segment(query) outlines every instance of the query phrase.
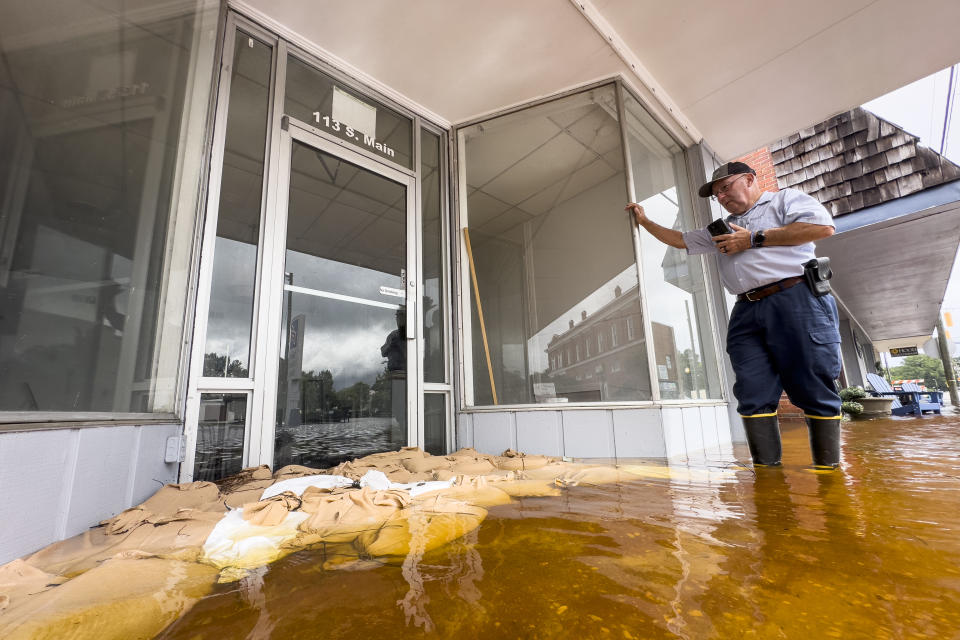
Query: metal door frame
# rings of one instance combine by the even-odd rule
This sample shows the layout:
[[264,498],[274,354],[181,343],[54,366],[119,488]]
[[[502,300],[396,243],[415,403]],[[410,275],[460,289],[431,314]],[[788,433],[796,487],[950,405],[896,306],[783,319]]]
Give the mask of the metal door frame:
[[[272,467],[283,287],[283,264],[289,185],[290,144],[295,139],[407,187],[407,321],[408,340],[407,373],[408,445],[424,446],[423,393],[443,393],[446,398],[447,449],[454,443],[454,419],[451,302],[444,307],[444,343],[446,383],[424,383],[422,377],[423,339],[420,282],[422,254],[422,220],[420,183],[421,157],[420,132],[424,129],[441,137],[443,242],[445,295],[451,300],[448,227],[450,210],[447,195],[449,142],[443,143],[449,133],[345,74],[311,53],[307,42],[286,39],[234,10],[229,10],[225,26],[211,148],[210,177],[203,228],[184,418],[184,453],[179,476],[180,482],[192,482],[198,434],[200,401],[203,394],[231,393],[247,395],[247,407],[243,467],[266,464]],[[229,106],[234,40],[238,30],[273,47],[260,226],[255,277],[249,372],[246,378],[204,378],[202,372],[212,281],[226,126]],[[361,147],[355,148],[322,130],[284,114],[287,55],[293,55],[360,92],[412,119],[413,168],[409,169],[379,157]],[[282,229],[275,226],[282,220]]]
[[266,329],[257,346],[258,358],[262,368],[254,386],[254,395],[262,398],[261,407],[250,427],[250,447],[248,457],[252,464],[273,464],[279,361],[282,333],[282,309],[285,287],[284,270],[291,170],[291,155],[294,141],[331,155],[365,170],[402,185],[406,188],[406,310],[408,343],[407,356],[407,445],[420,445],[423,431],[420,403],[422,392],[418,354],[420,350],[418,267],[420,213],[417,208],[416,180],[414,176],[378,162],[354,151],[338,140],[325,136],[315,128],[288,117],[284,117],[279,140],[277,174],[272,205],[268,209],[264,220],[266,231],[263,244],[265,257],[263,273],[260,283],[262,298],[260,318]]

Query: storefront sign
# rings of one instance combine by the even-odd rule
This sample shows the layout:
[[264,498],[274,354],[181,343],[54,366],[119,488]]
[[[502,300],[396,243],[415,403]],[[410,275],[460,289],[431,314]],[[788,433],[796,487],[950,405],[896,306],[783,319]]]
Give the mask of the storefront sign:
[[918,355],[918,348],[914,346],[914,347],[891,348],[890,351],[891,356],[898,357],[913,356]]
[[405,292],[401,289],[394,288],[385,286],[381,286],[379,289],[380,294],[390,296],[402,298],[406,298]]
[[60,101],[63,108],[70,108],[85,105],[107,102],[121,98],[128,98],[138,96],[146,95],[151,87],[146,81],[134,84],[126,85],[97,90],[96,92],[85,95],[71,96]]
[[346,125],[337,120],[316,111],[313,115],[316,123],[328,129],[338,137],[349,139],[366,146],[386,156],[391,158],[395,157],[395,151],[390,147],[378,141],[373,137],[354,128]]
[[359,145],[365,146],[387,157],[392,158],[396,156],[395,150],[382,142],[376,139],[377,109],[335,86],[332,93],[331,114],[327,115],[320,111],[316,111],[312,113],[315,123],[325,128],[338,137],[352,141]]

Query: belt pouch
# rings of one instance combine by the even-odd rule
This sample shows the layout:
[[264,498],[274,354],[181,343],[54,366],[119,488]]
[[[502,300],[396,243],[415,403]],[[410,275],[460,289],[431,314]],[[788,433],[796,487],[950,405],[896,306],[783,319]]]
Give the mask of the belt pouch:
[[830,259],[826,257],[812,259],[803,264],[806,283],[812,294],[818,297],[821,297],[831,293],[831,287],[829,280],[832,276],[832,271],[830,267]]

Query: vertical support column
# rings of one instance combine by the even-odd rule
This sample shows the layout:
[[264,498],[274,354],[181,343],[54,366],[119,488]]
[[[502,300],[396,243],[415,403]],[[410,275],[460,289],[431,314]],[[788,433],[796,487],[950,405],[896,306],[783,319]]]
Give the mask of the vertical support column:
[[284,40],[278,40],[274,49],[274,61],[271,88],[272,99],[268,115],[267,150],[264,187],[262,193],[261,222],[254,304],[256,319],[252,338],[251,369],[254,385],[244,452],[244,466],[273,465],[277,381],[279,374],[279,347],[281,336],[281,306],[284,294],[283,256],[286,244],[286,227],[287,183],[279,184],[279,176],[289,174],[290,148],[289,137],[283,135],[287,48]]
[[[651,400],[658,402],[661,398],[656,363],[656,356],[653,341],[653,335],[646,292],[639,230],[629,213],[627,219],[633,244],[638,283],[638,293],[640,300],[645,349],[647,357],[648,373],[651,389]],[[635,202],[636,192],[627,133],[627,122],[624,101],[624,89],[622,84],[619,80],[616,85],[617,111],[620,128],[626,180],[627,202]]]
[[955,407],[960,406],[960,397],[958,397],[958,393],[955,374],[946,337],[946,333],[942,317],[938,311],[937,329],[939,350],[944,369],[952,405]]
[[[729,312],[725,291],[721,285],[715,257],[706,257],[705,262],[707,278],[706,285],[708,297],[713,303],[713,313],[717,356],[723,375],[721,379],[724,396],[728,401],[728,410],[732,440],[736,443],[746,443],[746,436],[737,409],[737,403],[732,391],[735,376],[726,353],[726,335],[728,326]],[[686,153],[689,179],[695,182],[700,178],[707,178],[721,163],[703,141],[689,148]],[[720,211],[714,209],[710,200],[698,198],[694,200],[695,219],[698,225],[705,225],[716,216],[720,216]]]

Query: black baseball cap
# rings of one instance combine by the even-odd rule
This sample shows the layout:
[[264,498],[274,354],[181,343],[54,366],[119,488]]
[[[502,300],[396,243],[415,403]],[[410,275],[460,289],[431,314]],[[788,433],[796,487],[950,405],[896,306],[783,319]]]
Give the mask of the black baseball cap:
[[717,168],[713,173],[710,181],[706,183],[699,188],[698,195],[703,198],[711,197],[712,193],[712,188],[713,184],[730,176],[741,174],[749,174],[756,175],[755,170],[748,165],[742,162],[735,161],[726,163]]

